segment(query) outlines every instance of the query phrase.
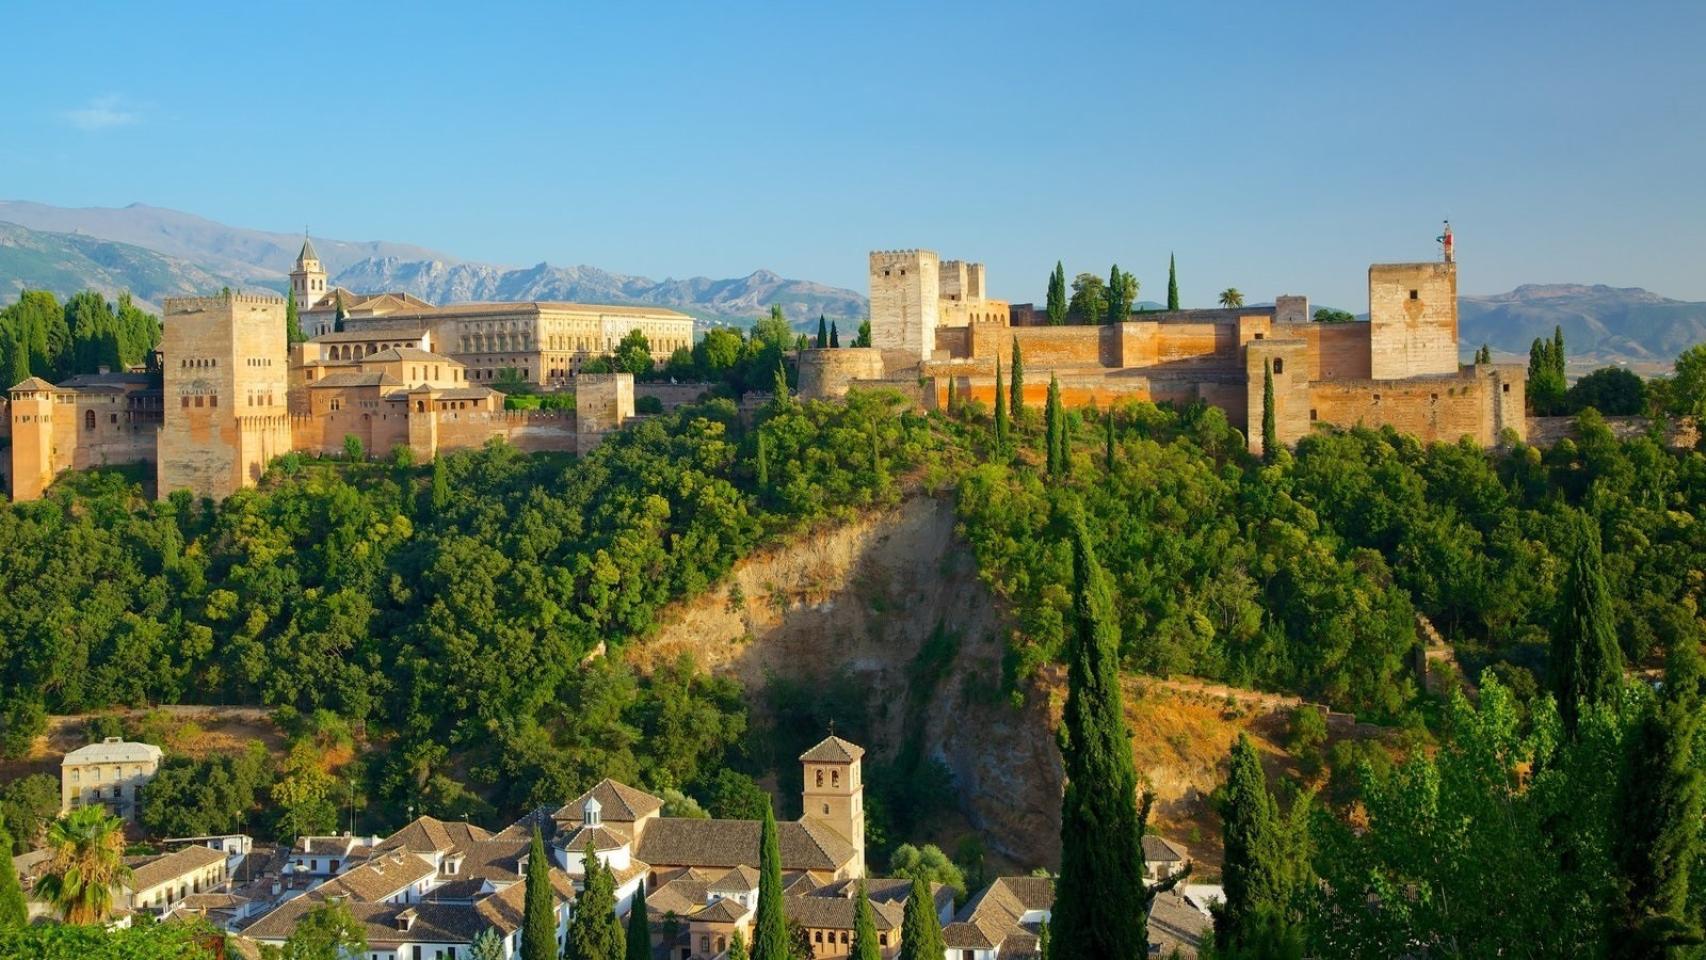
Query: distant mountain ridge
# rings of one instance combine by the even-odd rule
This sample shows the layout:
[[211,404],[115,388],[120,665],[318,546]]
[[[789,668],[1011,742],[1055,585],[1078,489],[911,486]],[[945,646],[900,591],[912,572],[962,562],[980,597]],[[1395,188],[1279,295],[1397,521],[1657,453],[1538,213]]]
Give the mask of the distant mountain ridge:
[[1526,356],[1533,338],[1550,336],[1555,326],[1563,331],[1567,351],[1573,363],[1596,365],[1618,363],[1667,366],[1684,349],[1706,341],[1706,303],[1670,299],[1643,289],[1579,284],[1526,284],[1506,293],[1488,296],[1459,296],[1460,342],[1467,353],[1485,342],[1498,351]]
[[[136,296],[154,303],[156,299],[140,292],[145,285],[159,296],[201,292],[224,286],[262,286],[282,291],[302,243],[301,235],[236,228],[188,213],[136,203],[122,208],[66,208],[25,201],[0,201],[0,218],[31,234],[56,235],[62,239],[32,241],[34,246],[58,249],[44,264],[39,256],[0,264],[0,303],[14,299],[19,288],[42,287],[63,295],[89,285],[110,293],[132,287],[126,276],[135,275]],[[472,300],[567,300],[663,306],[716,322],[746,322],[779,303],[797,327],[814,327],[818,314],[855,324],[868,313],[867,299],[860,293],[807,280],[786,279],[766,269],[728,280],[699,277],[660,280],[616,273],[591,266],[556,267],[543,263],[523,268],[470,261],[415,245],[376,241],[343,241],[314,235],[315,247],[333,283],[364,293],[400,289],[438,304]],[[104,268],[66,252],[88,241],[105,241],[156,254],[158,262],[128,251],[122,259],[135,266]],[[183,288],[213,278],[209,288]]]
[[211,271],[199,265],[134,245],[85,235],[32,230],[12,223],[0,222],[0,307],[16,300],[23,289],[49,289],[62,299],[82,289],[96,289],[111,299],[126,290],[147,309],[157,311],[163,297],[201,295],[225,286],[241,286],[241,279]]

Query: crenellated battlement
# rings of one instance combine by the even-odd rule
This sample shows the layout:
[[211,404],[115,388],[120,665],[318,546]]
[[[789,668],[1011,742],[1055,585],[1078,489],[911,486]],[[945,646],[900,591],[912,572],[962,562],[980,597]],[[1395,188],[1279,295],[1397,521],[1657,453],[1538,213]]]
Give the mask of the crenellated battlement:
[[286,302],[284,298],[271,294],[248,294],[236,292],[229,292],[218,295],[201,297],[169,297],[164,299],[162,305],[164,314],[169,315],[195,313],[224,308],[230,305],[243,304],[254,306],[284,306]]

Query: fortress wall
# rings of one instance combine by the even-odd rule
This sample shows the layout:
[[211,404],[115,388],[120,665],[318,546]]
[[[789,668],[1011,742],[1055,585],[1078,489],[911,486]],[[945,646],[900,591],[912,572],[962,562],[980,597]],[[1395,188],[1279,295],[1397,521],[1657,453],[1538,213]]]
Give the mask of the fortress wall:
[[1042,371],[1045,380],[1048,369],[1095,366],[1118,366],[1117,326],[1067,326],[1011,327],[992,324],[969,326],[972,347],[970,356],[980,359],[1002,358],[1004,367],[1010,365],[1012,341],[1017,337],[1028,376]]
[[572,451],[575,447],[577,417],[575,411],[451,411],[436,413],[438,446],[441,451],[479,448],[493,437],[501,437],[523,452]]
[[943,326],[937,328],[934,360],[971,357],[970,327],[962,324],[957,326]]
[[[798,394],[806,399],[829,399],[843,397],[854,380],[874,380],[883,378],[885,369],[882,352],[873,348],[840,348],[820,350],[814,349],[799,352],[798,357]],[[938,331],[939,336],[944,333],[963,335],[965,330]]]
[[[1346,427],[1360,424],[1370,427],[1391,426],[1400,431],[1410,433],[1425,441],[1453,442],[1466,435],[1485,447],[1499,441],[1498,423],[1489,415],[1490,390],[1502,393],[1503,385],[1489,377],[1463,376],[1418,378],[1400,381],[1366,380],[1323,381],[1309,385],[1310,419]],[[1510,424],[1514,430],[1525,431],[1526,427]]]
[[10,441],[11,433],[11,414],[9,397],[0,395],[0,446],[4,446]]
[[1370,360],[1370,324],[1361,322],[1347,323],[1318,323],[1311,321],[1276,325],[1273,336],[1277,338],[1301,340],[1309,345],[1309,377],[1316,380],[1339,379],[1371,379]]
[[353,435],[360,440],[367,455],[376,458],[387,457],[395,446],[409,444],[409,416],[400,405],[387,404],[388,410],[369,410],[349,409],[324,412],[314,416],[291,416],[291,448],[296,450],[331,455],[342,453],[346,437]]
[[657,397],[666,411],[671,411],[681,406],[697,402],[700,397],[711,390],[714,385],[709,383],[670,383],[648,382],[635,384],[635,397]]

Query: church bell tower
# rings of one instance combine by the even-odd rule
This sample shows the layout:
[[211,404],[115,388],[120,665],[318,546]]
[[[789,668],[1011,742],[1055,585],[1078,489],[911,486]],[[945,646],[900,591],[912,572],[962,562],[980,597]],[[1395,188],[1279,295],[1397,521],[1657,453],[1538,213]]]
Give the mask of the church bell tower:
[[311,241],[306,237],[293,269],[289,275],[298,310],[307,311],[327,293],[327,277]]
[[821,824],[843,838],[853,847],[855,876],[865,876],[865,823],[861,765],[864,749],[832,734],[800,756],[804,768],[803,819]]

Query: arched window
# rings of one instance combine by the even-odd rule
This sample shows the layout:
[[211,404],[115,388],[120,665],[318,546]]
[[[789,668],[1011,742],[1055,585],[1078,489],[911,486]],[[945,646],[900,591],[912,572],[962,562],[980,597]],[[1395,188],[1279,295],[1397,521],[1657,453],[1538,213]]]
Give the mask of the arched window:
[[823,785],[823,772],[821,769],[816,772],[816,787],[821,788]]
[[85,421],[86,429],[93,430],[96,425],[96,415],[93,409],[85,412]]
[[831,782],[832,786],[839,787],[839,771],[832,770],[831,775]]

